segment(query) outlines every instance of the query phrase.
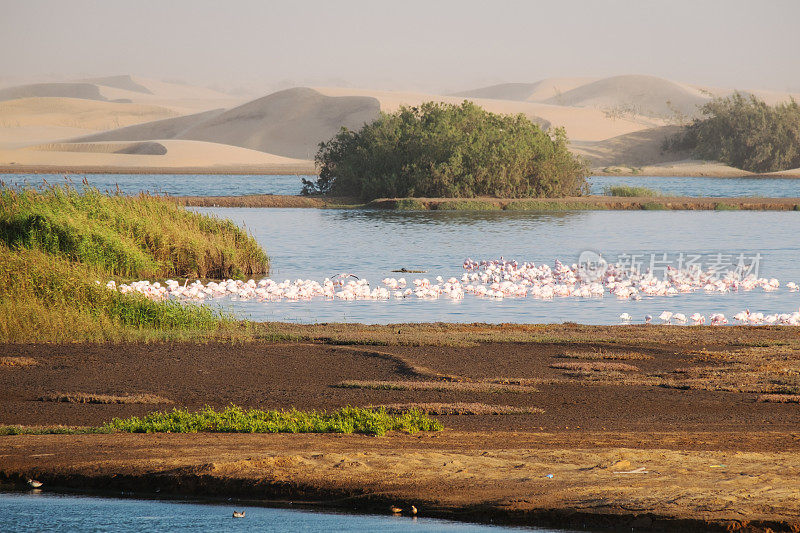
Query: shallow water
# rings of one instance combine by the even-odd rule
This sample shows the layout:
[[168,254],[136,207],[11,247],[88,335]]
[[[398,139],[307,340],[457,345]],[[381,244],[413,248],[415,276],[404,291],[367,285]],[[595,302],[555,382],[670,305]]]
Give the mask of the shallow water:
[[604,195],[607,187],[619,185],[647,187],[667,196],[708,197],[746,197],[791,198],[800,197],[800,179],[776,178],[726,178],[704,177],[664,177],[630,176],[621,177],[611,176],[592,176],[589,180],[591,194],[598,195]]
[[[87,497],[75,495],[0,493],[0,530],[7,533],[38,531],[43,532],[83,532],[134,533],[178,531],[230,532],[239,531],[291,532],[343,531],[428,532],[485,532],[518,531],[522,529],[495,526],[470,524],[426,518],[325,513],[238,505],[204,504],[187,502]],[[232,518],[233,510],[246,510],[246,518]],[[555,530],[534,529],[542,532]]]
[[[46,174],[4,174],[0,179],[10,185],[40,185],[44,179],[50,184],[59,184],[67,181],[80,188],[84,175],[91,185],[103,191],[116,191],[118,187],[123,194],[134,194],[144,191],[155,193],[164,193],[175,196],[230,196],[260,194],[298,195],[302,189],[301,178],[315,180],[316,176],[277,175],[151,174],[92,174],[80,175]],[[614,185],[643,186],[657,190],[665,195],[699,197],[800,197],[800,179],[750,178],[670,177],[631,176],[627,177],[594,176],[589,178],[591,194],[603,195],[606,187]]]
[[[322,279],[345,272],[368,278],[374,288],[386,277],[461,277],[463,260],[501,258],[552,264],[555,258],[572,265],[584,251],[600,252],[612,262],[625,254],[640,254],[643,261],[667,259],[674,264],[680,254],[699,255],[705,267],[721,259],[733,261],[742,253],[749,259],[758,254],[758,276],[778,278],[784,286],[789,281],[800,282],[800,212],[637,211],[597,211],[549,213],[523,212],[469,212],[228,208],[199,208],[195,210],[228,218],[250,230],[271,258],[272,280]],[[549,323],[569,321],[591,324],[617,324],[621,313],[628,312],[639,323],[646,314],[656,316],[665,310],[690,314],[724,313],[729,316],[746,308],[764,312],[793,312],[800,306],[800,293],[782,289],[768,294],[758,289],[750,292],[715,294],[700,292],[669,297],[645,297],[640,301],[620,300],[608,295],[601,299],[559,298],[549,301],[530,298],[495,300],[478,298],[426,300],[353,301],[269,302],[218,300],[218,304],[242,318],[310,322],[341,321],[375,323],[423,322],[427,321]],[[424,274],[398,274],[390,271],[401,268],[428,271]]]

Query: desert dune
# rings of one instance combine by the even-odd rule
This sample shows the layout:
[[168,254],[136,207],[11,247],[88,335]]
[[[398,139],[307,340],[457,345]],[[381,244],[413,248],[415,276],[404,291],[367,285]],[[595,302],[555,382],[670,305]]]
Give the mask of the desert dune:
[[632,75],[607,78],[583,85],[546,100],[546,103],[565,106],[591,107],[611,109],[618,108],[629,108],[638,115],[663,118],[668,118],[678,113],[689,116],[696,115],[698,108],[710,99],[696,89],[663,79],[651,76]]
[[558,78],[548,78],[532,83],[506,83],[459,92],[452,95],[462,97],[541,102],[578,87],[594,81],[598,78],[580,77],[562,77]]
[[313,165],[306,161],[283,157],[273,154],[223,144],[184,140],[154,140],[146,142],[53,143],[13,150],[0,150],[0,166],[18,168],[35,167],[39,170],[64,171],[80,171],[85,170],[119,172],[168,171],[198,171],[241,172],[250,171],[254,172],[307,173],[313,170]]

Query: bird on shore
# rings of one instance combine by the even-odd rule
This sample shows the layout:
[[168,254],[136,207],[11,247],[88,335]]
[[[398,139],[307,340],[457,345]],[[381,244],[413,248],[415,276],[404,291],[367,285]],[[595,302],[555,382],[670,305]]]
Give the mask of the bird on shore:
[[628,323],[631,321],[632,317],[629,313],[623,313],[619,315],[620,320],[624,323]]
[[242,512],[234,511],[232,517],[237,518],[244,518],[245,516],[246,511],[240,511]]
[[39,488],[43,486],[43,483],[39,481],[29,478],[26,481],[28,485],[32,488]]
[[390,508],[390,511],[394,514],[398,514],[402,513],[402,508],[392,505]]
[[413,505],[411,505],[410,508],[410,514],[413,515],[417,515],[418,511],[416,507]]

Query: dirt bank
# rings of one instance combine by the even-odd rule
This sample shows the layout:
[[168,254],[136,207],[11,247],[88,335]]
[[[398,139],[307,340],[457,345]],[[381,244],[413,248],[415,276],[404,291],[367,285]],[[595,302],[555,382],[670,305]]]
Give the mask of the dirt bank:
[[[579,197],[544,199],[509,199],[487,198],[463,199],[439,198],[398,198],[374,200],[365,205],[369,208],[400,210],[519,210],[542,211],[588,210],[800,210],[800,198],[707,198],[685,197],[630,197],[586,196]],[[305,207],[314,208],[337,207],[365,207],[358,200],[351,198],[329,198],[282,195],[248,195],[242,196],[208,197],[175,197],[174,200],[182,205],[212,207]]]

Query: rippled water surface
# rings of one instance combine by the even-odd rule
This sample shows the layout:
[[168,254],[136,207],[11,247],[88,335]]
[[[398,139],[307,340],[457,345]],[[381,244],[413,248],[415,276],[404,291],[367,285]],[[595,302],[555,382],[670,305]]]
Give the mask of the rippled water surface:
[[119,191],[125,194],[136,194],[140,192],[160,193],[175,196],[233,196],[259,194],[298,195],[302,189],[302,177],[316,180],[316,176],[278,175],[241,175],[227,174],[223,175],[207,174],[79,174],[73,175],[55,174],[1,174],[0,179],[10,185],[41,185],[45,179],[50,184],[69,183],[81,189],[84,176],[90,185],[102,191]]
[[[502,257],[523,261],[576,263],[582,251],[598,251],[613,262],[623,254],[636,254],[643,259],[676,261],[680,253],[699,257],[705,269],[714,261],[734,260],[739,254],[758,259],[759,276],[778,278],[783,283],[800,281],[800,212],[628,211],[598,211],[551,213],[517,212],[468,212],[225,208],[200,208],[196,210],[231,219],[251,231],[272,259],[272,279],[323,279],[345,271],[370,280],[374,288],[384,277],[460,277],[464,258],[487,259]],[[283,320],[305,322],[343,321],[377,323],[444,321],[455,322],[511,322],[530,323],[570,321],[593,324],[615,324],[620,314],[628,311],[639,323],[645,314],[657,315],[665,310],[690,314],[724,313],[730,315],[746,308],[766,312],[792,312],[800,306],[800,293],[783,289],[770,293],[758,291],[722,294],[691,293],[672,297],[645,297],[640,301],[620,300],[608,295],[601,299],[559,298],[549,301],[530,298],[494,300],[469,297],[465,299],[364,301],[263,302],[219,300],[220,304],[237,315],[257,320]],[[424,274],[398,274],[390,271],[402,268],[428,271]]]
[[618,185],[637,186],[650,188],[666,196],[713,197],[765,197],[780,198],[789,197],[793,198],[800,197],[800,179],[778,178],[723,178],[701,177],[662,177],[628,176],[623,177],[607,176],[594,176],[589,179],[591,194],[604,195],[607,187]]
[[[84,175],[91,185],[101,190],[118,190],[127,194],[134,194],[143,191],[166,193],[175,196],[231,196],[257,194],[295,195],[300,193],[302,186],[301,177],[314,180],[316,176],[244,175],[222,175],[150,174],[78,174],[67,176],[68,180],[80,188]],[[654,189],[665,195],[700,197],[741,197],[746,196],[769,197],[800,197],[800,179],[679,177],[656,177],[634,176],[624,177],[594,176],[589,178],[591,194],[604,194],[606,187],[617,185],[643,186]],[[9,184],[23,184],[40,185],[44,178],[49,183],[62,183],[66,180],[64,174],[0,174],[2,180]]]
[[[242,531],[285,532],[353,531],[360,532],[470,532],[518,531],[522,529],[483,525],[478,525],[423,518],[324,513],[237,505],[222,505],[146,500],[98,498],[67,495],[0,493],[0,530],[6,533],[39,532],[85,532],[136,533],[178,531],[230,532]],[[233,509],[246,512],[245,518],[232,518]],[[555,531],[537,529],[534,531]]]

